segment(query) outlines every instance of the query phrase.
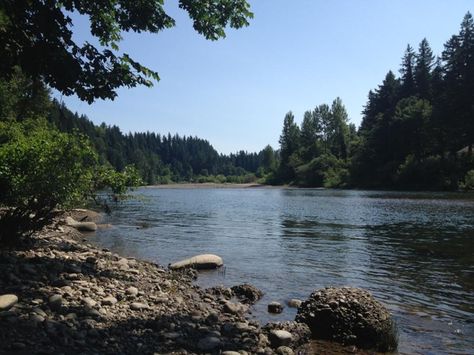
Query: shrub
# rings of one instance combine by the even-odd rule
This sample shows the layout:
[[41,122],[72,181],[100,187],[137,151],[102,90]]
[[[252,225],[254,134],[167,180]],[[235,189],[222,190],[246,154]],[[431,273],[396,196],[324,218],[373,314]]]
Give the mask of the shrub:
[[87,139],[83,135],[62,133],[50,126],[44,119],[0,122],[0,207],[3,207],[0,222],[0,242],[22,234],[27,235],[47,224],[56,208],[66,209],[83,204],[94,195],[97,189],[110,187],[114,195],[123,194],[130,185],[139,184],[138,174],[134,168],[128,167],[120,174],[109,168],[99,167],[97,155]]
[[474,170],[469,170],[471,171],[468,171],[466,175],[465,175],[463,187],[467,190],[474,190]]

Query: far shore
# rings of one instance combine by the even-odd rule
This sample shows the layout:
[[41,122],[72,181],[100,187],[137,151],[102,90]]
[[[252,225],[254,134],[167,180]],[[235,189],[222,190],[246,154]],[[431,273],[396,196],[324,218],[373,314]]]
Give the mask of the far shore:
[[266,185],[255,183],[244,183],[240,184],[236,183],[175,183],[171,184],[167,184],[153,185],[143,186],[146,188],[157,188],[172,189],[187,188],[191,189],[208,188],[228,188],[232,189],[243,188],[276,188],[287,187],[285,186],[276,186]]

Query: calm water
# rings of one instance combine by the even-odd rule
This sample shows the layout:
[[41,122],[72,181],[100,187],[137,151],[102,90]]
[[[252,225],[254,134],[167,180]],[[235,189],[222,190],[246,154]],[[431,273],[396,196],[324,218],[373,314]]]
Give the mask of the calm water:
[[315,289],[331,285],[349,285],[368,289],[391,310],[398,322],[400,334],[400,353],[437,354],[441,353],[474,354],[474,196],[464,194],[379,192],[265,188],[229,189],[161,189],[149,188],[136,191],[139,198],[118,206],[107,220],[115,226],[97,233],[93,241],[120,253],[154,261],[163,265],[200,253],[213,253],[224,257],[225,272],[202,272],[197,283],[203,286],[230,285],[248,282],[263,290],[266,296],[256,306],[252,315],[263,322],[294,319],[295,310],[286,308],[283,314],[273,317],[266,312],[266,304],[274,300],[284,302],[291,298],[304,299]]

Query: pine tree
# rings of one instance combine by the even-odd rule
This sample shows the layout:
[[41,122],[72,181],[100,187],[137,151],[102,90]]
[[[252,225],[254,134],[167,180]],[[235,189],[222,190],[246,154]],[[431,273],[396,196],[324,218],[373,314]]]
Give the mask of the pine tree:
[[408,44],[405,53],[402,59],[402,65],[400,70],[401,76],[401,96],[405,98],[411,96],[415,94],[415,81],[414,76],[415,58],[416,56],[413,48]]
[[416,90],[419,97],[423,99],[431,99],[432,92],[431,77],[431,72],[434,62],[434,56],[432,51],[426,38],[420,42],[418,53],[416,54],[416,58],[414,72],[414,77],[416,86]]

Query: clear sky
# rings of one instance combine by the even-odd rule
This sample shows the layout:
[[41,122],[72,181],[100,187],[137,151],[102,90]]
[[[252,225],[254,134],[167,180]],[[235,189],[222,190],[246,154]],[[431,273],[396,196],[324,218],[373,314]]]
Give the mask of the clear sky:
[[[352,122],[359,126],[362,111],[369,90],[380,84],[389,69],[398,74],[401,58],[408,42],[416,49],[423,38],[427,38],[435,54],[440,54],[446,41],[459,31],[460,24],[467,11],[474,12],[474,0],[249,0],[255,16],[249,27],[238,30],[229,30],[225,39],[215,42],[207,41],[194,31],[186,13],[178,9],[177,1],[165,1],[167,9],[178,25],[158,34],[125,34],[119,48],[143,64],[158,71],[161,79],[153,88],[120,89],[115,101],[98,101],[90,105],[75,98],[56,95],[73,111],[86,115],[95,122],[119,126],[123,132],[148,131],[197,136],[208,140],[221,154],[240,150],[259,151],[268,143],[277,149],[284,116],[290,110],[294,112],[297,122],[301,122],[304,111],[323,103],[331,103],[338,95],[343,100]],[[72,29],[79,40],[90,39],[88,25],[82,18],[74,17],[76,26]]]

